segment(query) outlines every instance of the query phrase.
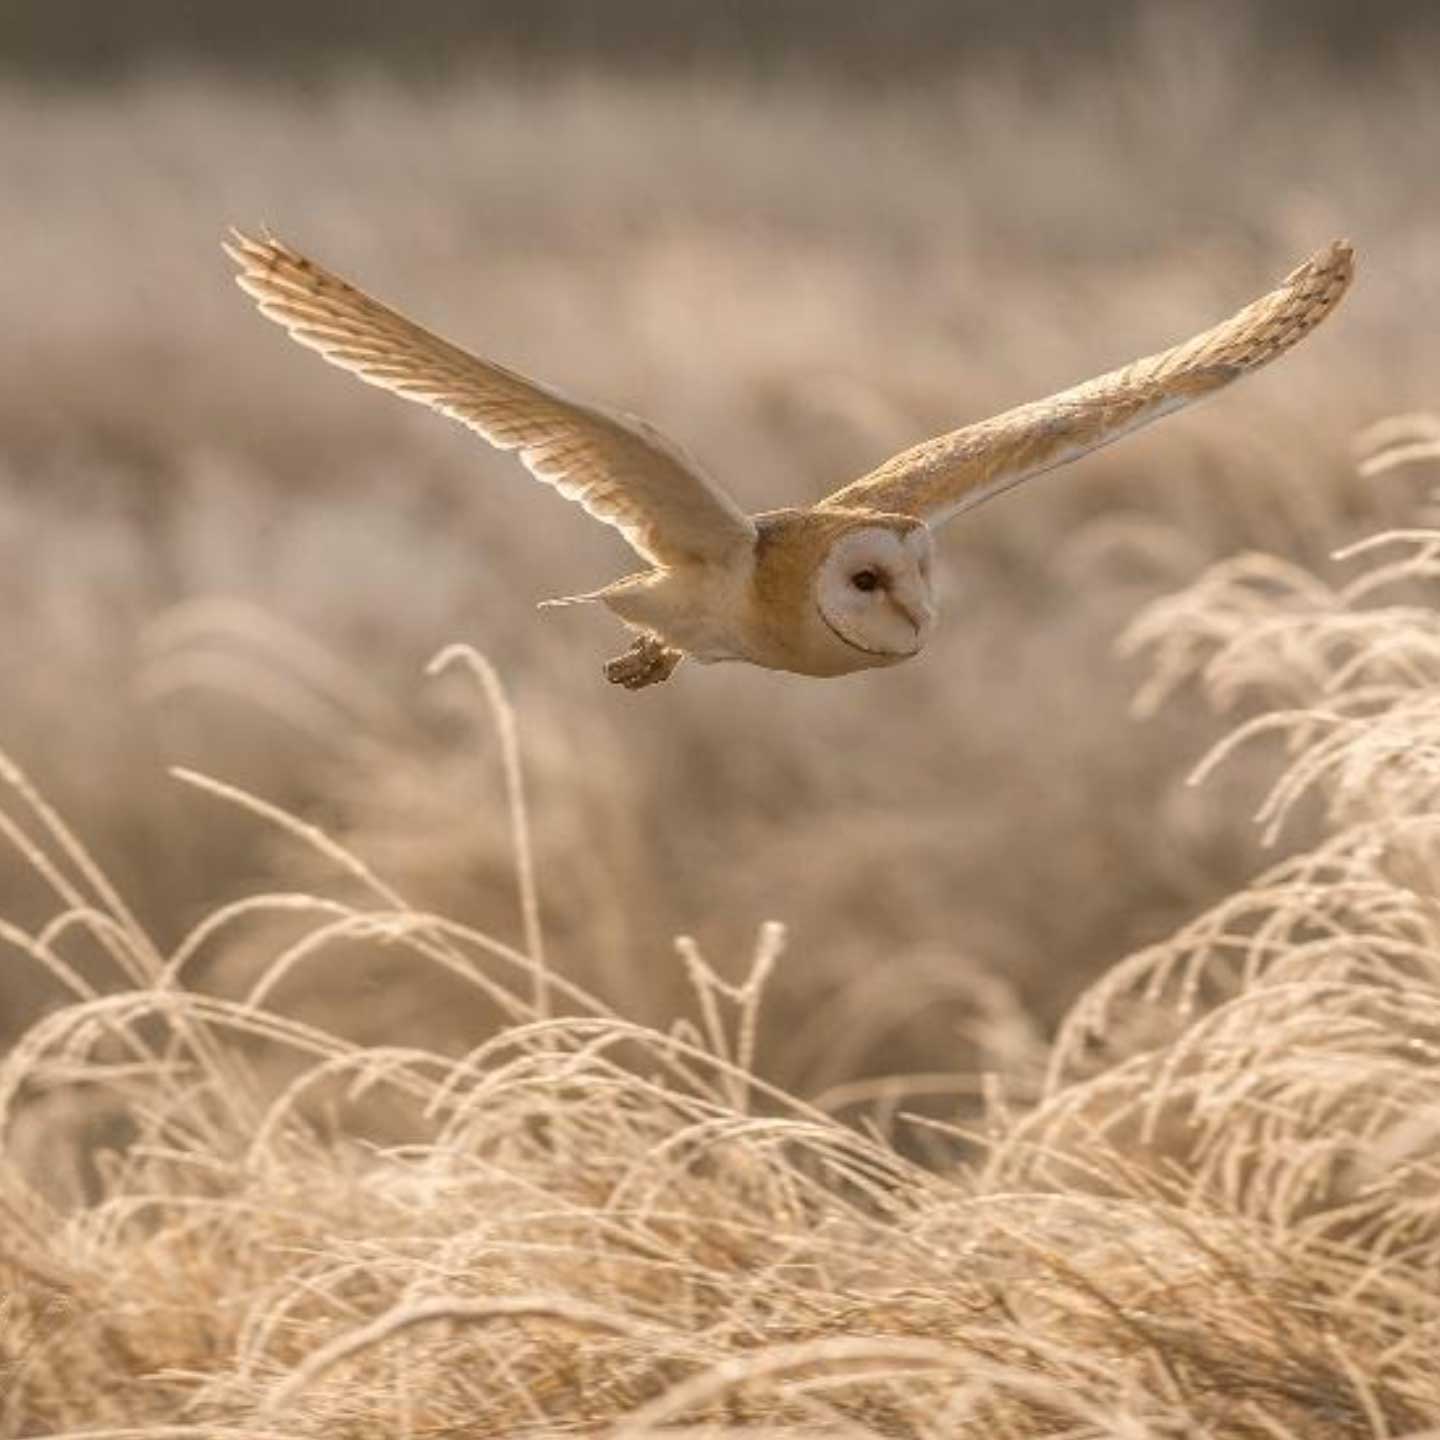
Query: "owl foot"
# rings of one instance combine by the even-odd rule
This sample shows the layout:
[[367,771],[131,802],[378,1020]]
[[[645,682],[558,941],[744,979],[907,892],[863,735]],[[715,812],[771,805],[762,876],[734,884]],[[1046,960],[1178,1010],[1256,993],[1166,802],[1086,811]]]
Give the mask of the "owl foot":
[[655,636],[647,635],[637,639],[628,651],[604,664],[604,673],[610,681],[633,691],[668,679],[683,657],[683,652],[665,645]]

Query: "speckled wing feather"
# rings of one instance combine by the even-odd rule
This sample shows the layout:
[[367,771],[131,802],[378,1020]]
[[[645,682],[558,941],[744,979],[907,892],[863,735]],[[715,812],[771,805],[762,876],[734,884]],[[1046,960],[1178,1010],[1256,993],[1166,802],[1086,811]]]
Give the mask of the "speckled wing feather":
[[1337,240],[1293,271],[1280,286],[1216,326],[1172,348],[1065,391],[913,447],[823,500],[822,506],[860,508],[917,516],[934,527],[1012,486],[1108,444],[1227,385],[1279,356],[1313,330],[1338,303],[1352,279],[1354,259],[1350,244]]
[[236,232],[225,249],[239,268],[237,283],[256,300],[262,313],[284,327],[292,338],[365,381],[431,407],[463,423],[499,449],[516,451],[528,469],[599,519],[615,526],[643,557],[661,565],[723,559],[754,540],[754,527],[746,515],[673,444],[641,419],[575,402],[552,388],[473,355],[422,328],[273,238],[255,241]]

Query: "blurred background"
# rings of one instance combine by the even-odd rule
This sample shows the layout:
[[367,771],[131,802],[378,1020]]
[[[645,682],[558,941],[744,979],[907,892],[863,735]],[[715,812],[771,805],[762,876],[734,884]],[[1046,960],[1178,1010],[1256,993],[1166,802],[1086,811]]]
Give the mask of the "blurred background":
[[[551,963],[637,1018],[664,1021],[687,1003],[670,937],[691,933],[723,973],[740,974],[763,919],[790,925],[759,1068],[809,1093],[877,1073],[965,1069],[1022,1053],[1087,979],[1237,885],[1265,861],[1250,821],[1274,757],[1247,752],[1198,791],[1184,779],[1228,722],[1185,703],[1140,722],[1130,712],[1142,668],[1116,648],[1135,613],[1225,555],[1260,547],[1308,564],[1413,510],[1419,481],[1358,479],[1350,455],[1356,429],[1440,394],[1439,42],[1425,3],[1003,3],[999,0],[495,0],[237,5],[130,0],[65,6],[6,0],[0,32],[0,744],[72,823],[163,948],[221,902],[258,889],[344,888],[301,844],[171,780],[167,766],[189,764],[293,809],[348,844],[407,897],[514,942],[522,935],[496,738],[467,683],[422,678],[437,649],[464,640],[494,660],[518,711]],[[809,501],[916,440],[1077,381],[1220,320],[1337,234],[1357,243],[1361,278],[1337,316],[1295,353],[1234,392],[994,503],[944,534],[945,621],[926,655],[899,669],[825,683],[719,666],[633,696],[604,683],[599,665],[627,642],[607,615],[534,605],[605,582],[633,564],[621,541],[458,428],[357,384],[290,344],[235,291],[218,243],[230,223],[274,232],[463,344],[591,398],[641,412],[686,444],[751,509]],[[308,969],[286,1001],[353,1034],[468,1048],[489,1022],[385,957],[348,950]],[[35,929],[59,903],[9,829],[0,869],[0,915]],[[207,952],[196,980],[233,990],[284,938],[262,926]],[[57,997],[6,968],[0,1021],[11,1036]],[[33,834],[35,813],[9,788],[12,825]]]
[[[227,7],[198,0],[127,0],[62,9],[36,0],[9,0],[0,23],[9,61],[26,70],[38,68],[84,80],[178,60],[306,78],[354,61],[441,79],[473,61],[604,64],[628,69],[728,66],[749,74],[797,67],[906,85],[981,58],[1022,53],[1063,65],[1110,55],[1127,43],[1138,20],[1167,10],[1151,0],[903,0],[881,7],[845,0],[616,0],[424,0],[403,10],[383,0],[311,0],[288,6]],[[1399,51],[1433,25],[1434,9],[1423,0],[1385,0],[1362,8],[1343,0],[1264,4],[1251,0],[1188,4],[1194,19],[1245,24],[1255,45],[1291,60],[1302,47],[1341,61],[1369,60]]]

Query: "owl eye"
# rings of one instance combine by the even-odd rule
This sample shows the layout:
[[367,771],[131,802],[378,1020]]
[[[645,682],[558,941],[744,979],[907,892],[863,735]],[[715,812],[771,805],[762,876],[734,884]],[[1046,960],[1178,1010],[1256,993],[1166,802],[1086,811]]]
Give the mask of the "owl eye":
[[866,593],[875,590],[880,582],[880,578],[875,570],[867,568],[856,572],[850,577],[852,586],[856,589]]

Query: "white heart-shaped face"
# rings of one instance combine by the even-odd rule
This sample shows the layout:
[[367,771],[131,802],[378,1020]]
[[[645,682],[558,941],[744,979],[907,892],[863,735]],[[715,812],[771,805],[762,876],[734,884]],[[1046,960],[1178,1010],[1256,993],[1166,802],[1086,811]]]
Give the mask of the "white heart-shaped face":
[[931,580],[931,536],[925,525],[890,526],[878,524],[849,530],[834,543],[823,560],[816,580],[816,603],[823,621],[845,644],[868,655],[896,660],[917,654],[928,639],[937,615]]

